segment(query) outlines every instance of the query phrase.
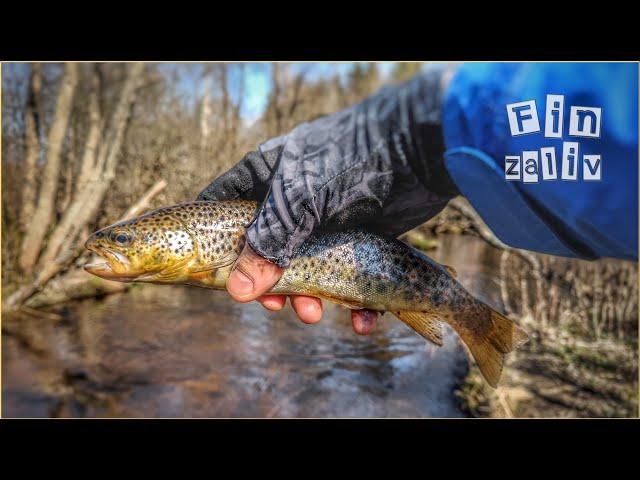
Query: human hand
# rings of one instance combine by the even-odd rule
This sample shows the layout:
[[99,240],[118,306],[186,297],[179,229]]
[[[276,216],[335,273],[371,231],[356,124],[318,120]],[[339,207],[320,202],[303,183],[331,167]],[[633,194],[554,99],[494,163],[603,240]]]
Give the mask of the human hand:
[[[457,192],[444,167],[442,157],[444,150],[440,120],[443,69],[436,68],[402,85],[385,88],[365,101],[337,113],[300,125],[288,134],[263,143],[257,151],[248,153],[239,163],[208,186],[198,196],[198,200],[224,200],[240,198],[263,202],[256,217],[247,230],[247,242],[227,282],[227,289],[234,300],[242,302],[257,300],[268,310],[281,310],[287,301],[284,296],[266,294],[279,279],[297,249],[315,229],[332,230],[361,226],[389,235],[396,236],[422,223],[438,213]],[[291,305],[304,323],[317,323],[322,317],[322,303],[317,297],[291,296]],[[354,331],[360,334],[370,334],[380,313],[368,310],[353,310],[351,314]]]

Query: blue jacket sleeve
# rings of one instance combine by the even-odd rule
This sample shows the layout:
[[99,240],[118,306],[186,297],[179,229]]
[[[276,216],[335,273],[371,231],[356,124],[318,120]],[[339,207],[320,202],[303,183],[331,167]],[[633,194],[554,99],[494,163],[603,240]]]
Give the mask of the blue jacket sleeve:
[[[591,259],[605,257],[638,260],[638,65],[634,63],[601,64],[597,63],[495,63],[489,64],[463,64],[456,72],[446,92],[443,110],[443,124],[446,147],[445,164],[455,183],[488,225],[502,241],[511,246],[550,254]],[[555,146],[558,179],[529,183],[505,180],[505,156],[543,148]],[[506,105],[535,99],[541,132],[518,136],[511,135]],[[602,113],[600,138],[588,138],[569,136],[570,106],[600,107]],[[544,133],[546,94],[564,94],[563,138],[547,138]],[[561,180],[561,160],[564,141],[579,142],[578,181]],[[584,154],[601,154],[601,181],[583,180],[582,160]]]

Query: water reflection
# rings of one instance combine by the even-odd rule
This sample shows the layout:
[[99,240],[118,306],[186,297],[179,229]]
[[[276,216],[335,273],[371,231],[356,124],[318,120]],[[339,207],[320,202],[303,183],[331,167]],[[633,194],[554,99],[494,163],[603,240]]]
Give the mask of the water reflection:
[[[465,353],[452,332],[447,331],[442,349],[429,344],[387,313],[373,336],[363,338],[353,334],[346,310],[328,303],[323,322],[310,327],[295,320],[290,308],[273,315],[256,304],[240,305],[231,302],[224,293],[195,288],[144,286],[98,301],[87,301],[67,307],[60,321],[37,318],[3,319],[3,416],[293,417],[460,417],[452,392],[467,366]],[[432,255],[436,260],[455,266],[462,283],[482,298],[499,306],[492,265],[497,264],[494,252],[477,238],[455,236],[443,241],[442,247]]]

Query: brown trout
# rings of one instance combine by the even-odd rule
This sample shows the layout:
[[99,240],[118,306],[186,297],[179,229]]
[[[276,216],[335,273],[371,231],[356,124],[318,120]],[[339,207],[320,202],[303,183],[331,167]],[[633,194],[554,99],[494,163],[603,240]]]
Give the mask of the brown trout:
[[[441,321],[451,325],[467,346],[488,383],[495,388],[500,377],[505,355],[528,339],[526,333],[510,320],[475,298],[454,279],[455,271],[430,259],[422,253],[397,240],[362,230],[350,230],[340,232],[315,234],[300,247],[282,277],[269,293],[278,294],[299,294],[317,297],[341,304],[352,309],[369,309],[392,313],[426,339],[440,346],[443,342]],[[223,290],[234,262],[243,248],[245,229],[255,215],[257,206],[255,202],[237,200],[220,202],[191,202],[158,209],[134,219],[114,224],[95,233],[87,240],[85,247],[100,256],[105,261],[85,265],[87,271],[103,278],[125,282],[146,282],[164,284],[183,284]]]

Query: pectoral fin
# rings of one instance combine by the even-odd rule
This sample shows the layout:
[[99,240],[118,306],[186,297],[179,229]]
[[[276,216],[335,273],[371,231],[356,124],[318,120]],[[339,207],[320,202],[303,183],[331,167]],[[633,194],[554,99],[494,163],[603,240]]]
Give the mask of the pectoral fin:
[[231,270],[231,264],[218,268],[214,268],[207,270],[200,270],[189,273],[189,283],[193,285],[200,286],[222,290],[225,289],[226,282]]
[[398,311],[392,313],[426,339],[438,346],[442,346],[443,342],[442,323],[433,315],[428,313],[417,311]]
[[339,301],[334,299],[330,299],[335,303],[337,303],[350,310],[360,310],[366,308],[364,305],[355,303],[350,303],[343,301]]
[[186,269],[189,263],[189,259],[185,259],[149,276],[145,281],[150,281],[153,283],[170,283],[177,282],[181,279],[185,277],[186,273]]
[[238,257],[238,253],[231,251],[214,261],[206,263],[203,263],[197,267],[192,269],[192,273],[205,272],[224,268],[233,264]]

